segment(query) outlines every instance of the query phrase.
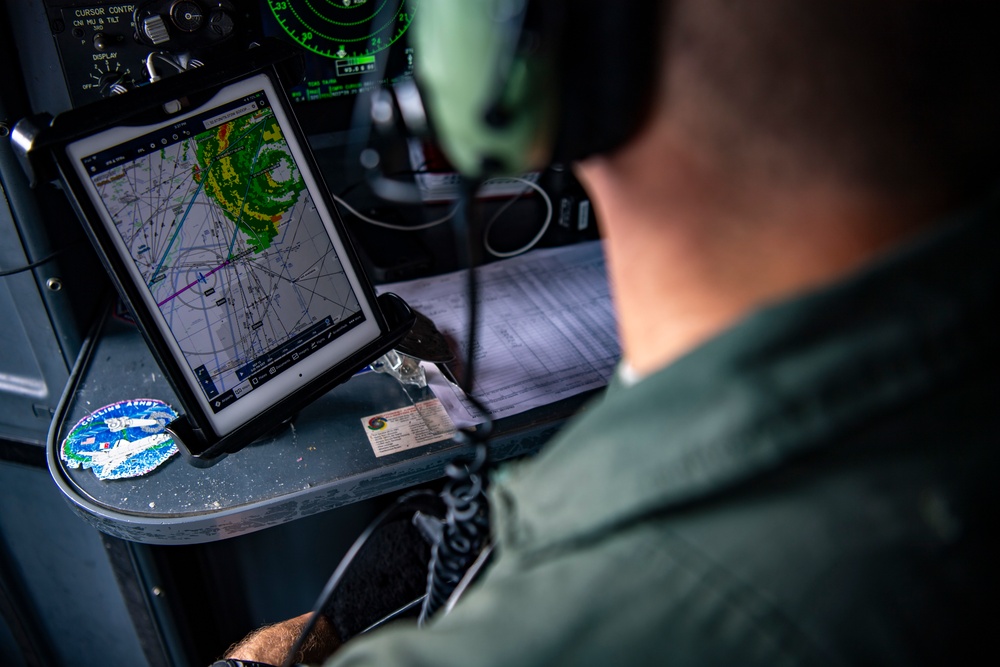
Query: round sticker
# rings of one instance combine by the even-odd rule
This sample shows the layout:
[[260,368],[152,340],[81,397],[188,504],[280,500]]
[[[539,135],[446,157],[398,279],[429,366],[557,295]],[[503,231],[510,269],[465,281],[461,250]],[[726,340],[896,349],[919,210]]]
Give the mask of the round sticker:
[[154,399],[136,399],[116,403],[103,407],[80,420],[70,431],[63,444],[60,457],[70,468],[91,468],[99,479],[118,479],[138,476],[148,473],[177,453],[178,449],[171,436],[165,430],[166,425],[177,418],[177,414],[167,403]]

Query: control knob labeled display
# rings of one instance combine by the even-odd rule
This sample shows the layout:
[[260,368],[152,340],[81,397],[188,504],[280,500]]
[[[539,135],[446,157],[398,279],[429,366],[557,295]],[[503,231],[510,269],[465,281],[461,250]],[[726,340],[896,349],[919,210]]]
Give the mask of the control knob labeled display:
[[85,5],[78,0],[43,0],[72,103],[75,107],[148,84],[163,77],[174,75],[191,63],[209,63],[216,54],[244,50],[254,41],[260,39],[260,23],[257,3],[228,0],[147,0],[139,2],[92,2]]

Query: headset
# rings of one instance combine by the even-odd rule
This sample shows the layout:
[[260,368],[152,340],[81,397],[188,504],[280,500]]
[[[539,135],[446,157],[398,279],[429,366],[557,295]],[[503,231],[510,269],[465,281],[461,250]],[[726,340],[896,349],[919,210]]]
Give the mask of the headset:
[[411,38],[416,52],[415,74],[433,136],[454,167],[467,178],[480,181],[493,176],[519,174],[555,162],[568,162],[617,149],[636,133],[646,115],[654,86],[662,25],[660,0],[422,0],[414,16]]

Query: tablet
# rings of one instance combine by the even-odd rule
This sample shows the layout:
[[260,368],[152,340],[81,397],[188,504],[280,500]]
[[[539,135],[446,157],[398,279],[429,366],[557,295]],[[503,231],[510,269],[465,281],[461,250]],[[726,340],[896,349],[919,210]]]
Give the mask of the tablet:
[[196,104],[186,97],[163,101],[159,120],[150,123],[148,108],[137,125],[123,122],[65,143],[62,163],[76,178],[72,184],[105,262],[184,404],[187,415],[172,428],[189,454],[208,459],[246,444],[277,419],[284,418],[391,347],[394,331],[366,279],[292,117],[288,103],[274,76],[259,72],[202,94]]

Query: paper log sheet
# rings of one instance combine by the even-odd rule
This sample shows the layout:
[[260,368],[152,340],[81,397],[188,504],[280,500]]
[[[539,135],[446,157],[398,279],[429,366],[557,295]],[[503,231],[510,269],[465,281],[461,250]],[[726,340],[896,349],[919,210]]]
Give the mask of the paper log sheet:
[[[511,415],[607,384],[620,353],[600,241],[594,241],[558,248],[538,251],[479,267],[480,324],[475,350],[475,380],[472,392],[496,418]],[[465,358],[467,341],[467,302],[465,273],[461,271],[440,276],[380,286],[379,292],[394,292],[434,322],[453,343],[460,360]],[[458,427],[484,421],[459,389],[445,380],[439,373],[430,372],[428,382]]]

